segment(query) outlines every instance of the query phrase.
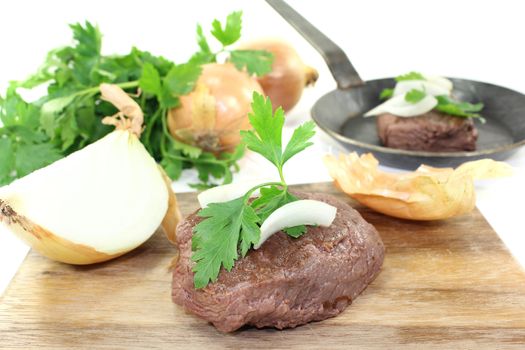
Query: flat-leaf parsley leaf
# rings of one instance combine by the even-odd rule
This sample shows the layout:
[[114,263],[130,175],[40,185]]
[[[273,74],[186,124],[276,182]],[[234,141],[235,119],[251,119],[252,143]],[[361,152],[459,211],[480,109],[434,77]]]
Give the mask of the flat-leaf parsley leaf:
[[416,89],[412,89],[405,94],[405,101],[406,101],[412,104],[415,104],[419,102],[426,97],[427,94],[424,91]]
[[[297,128],[283,151],[282,142],[282,131],[284,124],[284,113],[281,107],[273,113],[270,98],[266,99],[258,93],[253,93],[252,112],[249,117],[251,123],[254,130],[241,132],[243,141],[248,148],[261,155],[277,167],[281,182],[271,182],[258,185],[249,190],[244,196],[227,202],[210,204],[205,208],[200,210],[197,215],[205,219],[195,226],[192,241],[192,260],[196,262],[194,269],[194,288],[203,288],[211,281],[216,281],[222,266],[229,272],[240,255],[244,257],[252,245],[258,243],[260,236],[260,226],[272,212],[286,204],[298,199],[289,192],[283,174],[283,165],[292,157],[311,145],[310,139],[314,136],[314,124],[310,121]],[[296,238],[306,232],[306,227],[302,225],[285,229],[286,234]],[[250,197],[257,189],[261,189],[259,198],[251,201]]]
[[[112,105],[100,99],[99,88],[100,83],[114,83],[132,94],[144,113],[145,128],[140,140],[151,155],[161,164],[172,179],[177,179],[185,168],[196,168],[202,183],[195,185],[202,188],[213,186],[220,179],[225,183],[231,182],[232,171],[237,168],[236,162],[242,155],[244,147],[238,147],[234,153],[215,154],[174,139],[167,129],[166,118],[167,111],[180,105],[179,97],[192,91],[201,73],[201,64],[215,62],[219,53],[229,54],[229,59],[238,69],[259,75],[270,72],[274,56],[266,51],[244,51],[232,50],[228,47],[240,38],[242,25],[242,12],[234,12],[228,16],[224,25],[217,19],[212,24],[212,35],[222,44],[219,52],[213,52],[200,25],[197,26],[197,42],[199,50],[186,62],[176,63],[133,47],[127,55],[102,55],[102,34],[97,26],[88,22],[70,25],[75,44],[50,50],[45,61],[37,71],[25,80],[11,83],[4,97],[0,96],[0,144],[1,152],[11,152],[7,157],[0,153],[0,186],[74,152],[99,139],[110,132],[111,128],[101,123],[101,119],[116,112]],[[32,103],[25,102],[16,92],[17,88],[33,88],[47,83],[47,95]],[[140,96],[135,96],[139,87],[141,92]]]
[[437,110],[450,115],[461,117],[466,117],[481,118],[481,120],[484,120],[478,112],[482,110],[484,106],[483,103],[479,103],[473,104],[466,102],[462,102],[456,101],[445,95],[437,96],[438,104],[436,107]]
[[425,80],[424,76],[421,73],[413,71],[411,72],[395,77],[396,82],[404,81],[409,80]]

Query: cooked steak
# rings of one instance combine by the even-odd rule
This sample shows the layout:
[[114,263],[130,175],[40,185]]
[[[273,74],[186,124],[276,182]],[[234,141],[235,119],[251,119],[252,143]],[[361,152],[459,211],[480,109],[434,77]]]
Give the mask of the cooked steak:
[[298,239],[294,239],[282,232],[276,233],[267,240],[260,249],[251,251],[243,258],[237,261],[230,273],[222,269],[217,281],[198,291],[193,286],[193,279],[191,255],[191,239],[193,227],[201,220],[195,213],[179,224],[177,234],[180,256],[173,274],[173,301],[192,313],[211,322],[221,331],[232,332],[245,325],[260,327],[274,327],[280,329],[301,325],[311,321],[318,321],[338,315],[357,297],[378,274],[384,258],[384,246],[375,228],[364,220],[359,213],[346,204],[326,194],[307,194],[297,193],[299,197],[324,201],[338,208],[336,218],[330,227],[309,227],[308,232]]
[[400,149],[438,152],[471,151],[475,150],[478,133],[471,118],[465,118],[450,116],[434,110],[417,117],[404,118],[389,114],[384,114],[377,117],[377,131],[382,144],[388,147]]

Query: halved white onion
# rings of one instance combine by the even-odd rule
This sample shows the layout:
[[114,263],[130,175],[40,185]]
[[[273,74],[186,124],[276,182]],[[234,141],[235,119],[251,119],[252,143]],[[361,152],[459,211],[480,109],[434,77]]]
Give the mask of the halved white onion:
[[142,110],[119,86],[102,84],[100,88],[103,97],[119,108],[120,113],[113,117],[105,117],[103,123],[116,125],[117,129],[94,143],[48,166],[38,170],[0,189],[0,222],[40,253],[54,260],[74,264],[87,264],[105,261],[123,254],[135,248],[144,242],[162,225],[168,236],[175,236],[175,226],[180,218],[175,197],[171,189],[171,183],[139,140],[142,124]]
[[[238,182],[214,187],[204,191],[200,193],[197,197],[199,203],[201,208],[205,208],[211,203],[220,203],[229,201],[243,196],[252,188],[260,184],[260,181],[251,180],[251,181]],[[253,195],[256,195],[260,192],[258,191],[254,191]]]
[[420,101],[416,103],[411,103],[405,100],[405,94],[395,96],[369,111],[363,116],[367,117],[374,116],[386,113],[390,113],[402,117],[409,117],[421,115],[430,111],[436,106],[438,102],[436,98],[431,95],[427,95]]
[[121,255],[143,243],[154,233],[161,223],[168,209],[168,189],[155,162],[135,135],[127,131],[116,130],[98,141],[46,167],[36,171],[16,181],[2,189],[0,200],[0,221],[28,243],[43,254],[55,260],[75,264],[87,264],[106,260]]
[[261,227],[261,234],[259,242],[253,248],[258,249],[271,235],[283,229],[300,225],[317,225],[326,227],[331,225],[336,216],[337,208],[324,202],[313,200],[299,200],[287,204],[274,211],[264,222]]
[[397,83],[394,89],[393,96],[403,95],[408,92],[414,89],[424,91],[426,94],[435,96],[444,95],[450,95],[452,88],[445,87],[439,83],[435,83],[430,81],[422,80],[407,80],[405,81],[401,81]]

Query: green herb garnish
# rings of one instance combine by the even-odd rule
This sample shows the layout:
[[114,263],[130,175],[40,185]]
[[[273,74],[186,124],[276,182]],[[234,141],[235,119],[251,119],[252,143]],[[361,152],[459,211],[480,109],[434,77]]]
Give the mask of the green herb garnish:
[[481,118],[482,122],[484,120],[478,112],[482,110],[484,106],[483,103],[479,103],[473,104],[466,102],[460,102],[453,100],[449,97],[445,95],[435,96],[438,101],[438,105],[436,106],[436,110],[440,111],[447,114],[460,117],[464,117]]
[[[424,76],[421,73],[413,71],[396,77],[393,79],[397,82],[409,80],[425,80]],[[380,99],[382,100],[391,98],[393,95],[394,89],[392,88],[386,88],[381,91],[380,95]]]
[[426,92],[416,89],[412,89],[405,94],[405,101],[406,101],[412,104],[415,104],[419,102],[424,98],[427,96]]
[[[472,118],[478,118],[483,122],[485,122],[484,118],[478,113],[484,108],[483,103],[472,104],[467,102],[461,102],[454,100],[448,96],[442,95],[434,97],[439,101],[435,108],[435,109],[446,114],[459,117]],[[422,100],[426,95],[425,91],[413,89],[405,94],[405,100],[410,103],[415,104]],[[411,80],[425,80],[424,76],[421,73],[412,71],[406,74],[400,75],[395,78],[396,82]],[[384,88],[380,94],[380,99],[388,99],[393,97],[394,88]]]
[[227,18],[224,28],[220,22],[216,19],[213,21],[211,34],[225,46],[231,45],[240,39],[241,35],[242,21],[242,11],[238,11],[230,14]]
[[394,89],[390,88],[386,88],[381,91],[379,99],[380,98],[382,100],[391,98],[393,95]]
[[395,79],[396,82],[404,81],[409,80],[425,80],[424,76],[421,73],[413,71],[402,75],[397,76]]
[[242,12],[232,12],[227,18],[224,28],[218,20],[213,20],[211,34],[222,44],[222,48],[216,52],[212,52],[200,25],[197,26],[197,39],[200,49],[193,57],[192,60],[202,63],[209,63],[216,62],[216,59],[219,54],[226,53],[229,55],[229,61],[235,65],[237,69],[245,69],[251,74],[261,76],[270,72],[273,61],[273,56],[270,52],[262,50],[230,50],[226,47],[240,40],[242,24]]
[[[222,265],[229,272],[240,255],[244,257],[251,246],[259,241],[260,235],[260,224],[274,211],[285,204],[298,199],[289,192],[283,173],[283,165],[295,155],[311,145],[310,140],[315,133],[313,121],[307,122],[297,128],[283,151],[282,142],[282,131],[284,123],[284,111],[279,107],[273,114],[270,98],[266,99],[258,93],[253,93],[252,112],[249,118],[254,131],[241,131],[243,140],[249,149],[262,155],[276,167],[280,178],[279,182],[264,183],[252,188],[242,197],[227,202],[212,204],[198,212],[198,216],[206,218],[195,226],[192,241],[192,260],[197,263],[193,269],[195,288],[203,288],[211,281],[216,281]],[[306,231],[306,226],[298,226],[285,230],[291,237],[298,237]],[[250,203],[250,197],[256,189],[260,189],[260,197]]]
[[[455,116],[460,117],[466,117],[479,118],[483,119],[479,113],[483,107],[483,103],[472,104],[467,102],[462,102],[456,101],[445,95],[441,95],[439,96],[435,96],[438,102],[435,109],[446,114]],[[406,93],[405,98],[406,101],[413,104],[417,103],[423,99],[427,94],[421,90],[413,89]]]
[[[217,40],[221,47],[217,52],[212,51],[201,26],[197,26],[197,41],[199,49],[187,62],[176,64],[162,57],[134,48],[126,55],[101,55],[102,35],[98,27],[90,23],[70,25],[75,44],[50,51],[44,63],[35,74],[22,81],[12,82],[4,96],[0,98],[0,156],[0,186],[8,183],[82,148],[106,135],[112,128],[102,124],[100,119],[118,112],[112,105],[100,99],[98,86],[102,83],[115,84],[133,94],[139,87],[142,93],[135,98],[145,115],[145,130],[142,134],[141,141],[152,156],[161,164],[172,179],[179,178],[183,169],[196,167],[201,183],[196,185],[201,188],[213,186],[215,179],[223,179],[223,183],[231,182],[232,172],[243,153],[243,146],[238,147],[234,153],[214,154],[176,140],[169,134],[166,122],[166,114],[169,109],[179,105],[179,97],[192,91],[201,72],[201,64],[216,62],[217,54],[225,52],[235,66],[252,74],[265,74],[271,70],[273,56],[265,51],[228,50],[228,46],[240,39],[242,12],[234,12],[228,16],[224,26],[217,20],[213,21],[211,33]],[[17,88],[32,88],[48,83],[47,95],[32,103],[25,102],[17,92]]]

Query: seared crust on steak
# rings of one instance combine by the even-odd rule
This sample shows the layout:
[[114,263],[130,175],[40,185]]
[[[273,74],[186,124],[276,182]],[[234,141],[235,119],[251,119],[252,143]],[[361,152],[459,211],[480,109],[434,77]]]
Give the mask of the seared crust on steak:
[[384,258],[384,247],[379,235],[373,226],[369,224],[350,206],[326,194],[311,194],[297,193],[299,197],[324,201],[338,208],[336,218],[330,227],[309,227],[307,233],[298,239],[294,239],[282,232],[276,233],[266,241],[260,249],[250,251],[245,258],[238,260],[230,272],[221,270],[218,280],[197,291],[193,286],[193,279],[191,255],[191,239],[193,227],[201,220],[195,213],[179,224],[177,234],[180,253],[179,261],[173,273],[173,301],[182,306],[189,312],[207,320],[220,330],[226,332],[234,331],[245,325],[260,327],[274,327],[280,329],[301,325],[311,321],[323,320],[341,313],[366,287],[378,274]]

